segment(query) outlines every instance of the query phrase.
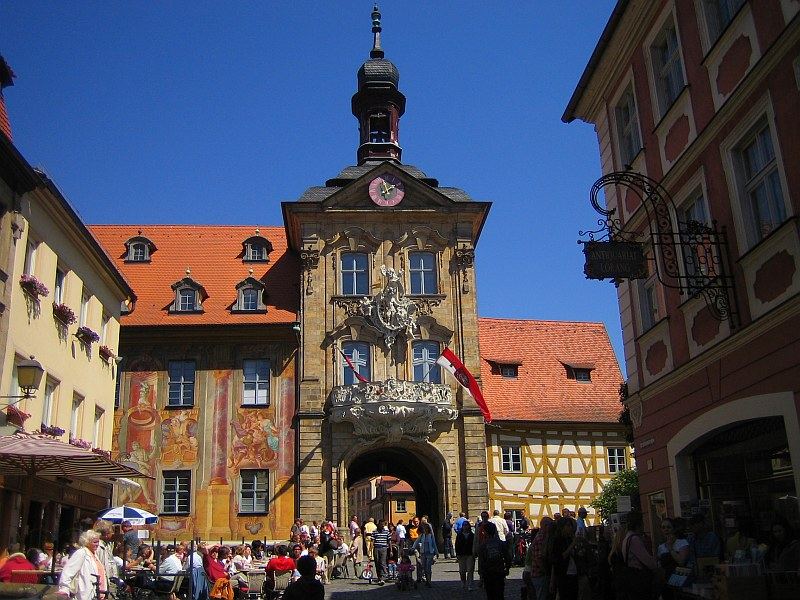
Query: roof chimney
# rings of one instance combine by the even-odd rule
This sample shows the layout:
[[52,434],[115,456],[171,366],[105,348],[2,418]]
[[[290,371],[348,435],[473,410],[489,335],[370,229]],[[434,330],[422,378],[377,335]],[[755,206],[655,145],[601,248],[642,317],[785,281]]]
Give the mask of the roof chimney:
[[11,125],[9,120],[4,98],[3,89],[7,87],[13,86],[13,79],[15,75],[13,71],[0,54],[0,132],[4,133],[11,141],[12,137]]

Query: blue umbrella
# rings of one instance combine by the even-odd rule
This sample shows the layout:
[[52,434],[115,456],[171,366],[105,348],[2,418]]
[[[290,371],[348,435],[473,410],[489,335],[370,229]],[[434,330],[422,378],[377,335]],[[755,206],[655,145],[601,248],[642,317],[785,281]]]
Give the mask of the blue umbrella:
[[143,509],[129,506],[122,505],[101,511],[98,515],[101,518],[118,524],[124,521],[130,521],[132,525],[137,525],[154,524],[158,522],[157,516]]

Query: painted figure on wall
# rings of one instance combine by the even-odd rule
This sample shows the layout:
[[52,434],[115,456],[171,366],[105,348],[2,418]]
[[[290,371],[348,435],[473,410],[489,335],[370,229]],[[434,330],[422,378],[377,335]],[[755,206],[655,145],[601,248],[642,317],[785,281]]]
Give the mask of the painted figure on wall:
[[161,447],[161,463],[167,466],[192,464],[196,462],[198,454],[197,421],[195,411],[181,411],[163,420],[161,427],[162,442]]
[[[156,430],[161,422],[156,407],[156,394],[158,373],[152,372],[132,372],[130,380],[129,407],[124,416],[127,421],[125,451],[120,453],[121,462],[127,463],[144,473],[151,475],[155,473],[158,450],[156,442]],[[155,507],[155,481],[151,479],[142,480],[142,487],[139,495],[131,501],[146,507]]]
[[247,468],[270,468],[275,466],[278,455],[278,449],[280,445],[279,433],[272,420],[267,417],[267,410],[238,409],[235,419],[231,422],[232,436],[232,451],[228,462],[230,469]]

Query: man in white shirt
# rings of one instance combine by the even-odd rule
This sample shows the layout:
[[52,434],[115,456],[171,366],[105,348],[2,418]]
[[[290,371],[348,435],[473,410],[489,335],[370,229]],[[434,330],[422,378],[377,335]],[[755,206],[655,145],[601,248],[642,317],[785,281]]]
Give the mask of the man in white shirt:
[[162,591],[171,591],[174,582],[174,578],[177,573],[181,572],[182,566],[180,559],[176,553],[176,546],[171,544],[166,547],[167,557],[159,564],[159,576],[156,583],[156,589]]
[[509,532],[508,524],[506,522],[502,517],[499,510],[495,509],[493,512],[493,516],[488,520],[493,523],[494,523],[497,529],[498,537],[505,545],[506,537]]
[[406,527],[403,523],[403,519],[399,519],[395,529],[398,547],[401,549],[405,548],[406,531]]

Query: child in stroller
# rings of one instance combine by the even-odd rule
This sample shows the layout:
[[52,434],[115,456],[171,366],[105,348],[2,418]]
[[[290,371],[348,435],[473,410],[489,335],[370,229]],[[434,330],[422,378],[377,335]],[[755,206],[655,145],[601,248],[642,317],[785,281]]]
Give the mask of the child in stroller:
[[399,591],[407,591],[417,586],[413,578],[414,566],[411,562],[411,558],[408,551],[403,551],[400,563],[397,567],[397,577],[396,586]]

